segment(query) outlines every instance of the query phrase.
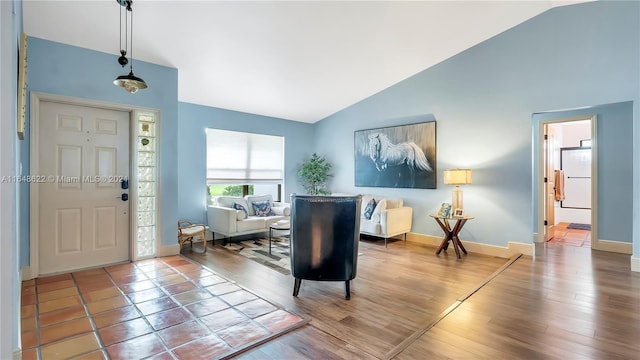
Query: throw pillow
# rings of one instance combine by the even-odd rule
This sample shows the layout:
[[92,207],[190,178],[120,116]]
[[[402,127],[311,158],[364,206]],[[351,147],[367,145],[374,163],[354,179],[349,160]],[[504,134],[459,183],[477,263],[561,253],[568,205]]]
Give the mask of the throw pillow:
[[245,215],[247,213],[247,209],[243,208],[245,207],[241,205],[243,204],[233,203],[233,205],[231,205],[232,208],[237,210],[241,210],[244,211]]
[[270,202],[272,207],[273,207],[273,199],[271,195],[267,194],[262,194],[264,195],[246,195],[244,198],[247,203],[247,209],[249,213],[249,216],[255,216],[254,209],[252,203],[254,203],[268,201]]
[[365,208],[364,215],[364,217],[368,220],[370,220],[373,213],[375,209],[376,205],[376,201],[373,197],[367,204]]
[[377,203],[373,212],[371,216],[371,220],[375,222],[380,222],[380,215],[383,211],[387,209],[387,201],[386,199],[382,199],[377,202]]
[[233,203],[233,205],[231,205],[231,208],[240,211],[242,211],[242,215],[238,214],[238,220],[242,220],[246,219],[249,214],[247,213],[247,209],[243,208],[245,207],[237,203]]
[[256,202],[252,203],[252,205],[255,215],[259,217],[274,216],[276,215],[274,211],[271,208],[271,202],[269,201],[264,201],[260,202]]

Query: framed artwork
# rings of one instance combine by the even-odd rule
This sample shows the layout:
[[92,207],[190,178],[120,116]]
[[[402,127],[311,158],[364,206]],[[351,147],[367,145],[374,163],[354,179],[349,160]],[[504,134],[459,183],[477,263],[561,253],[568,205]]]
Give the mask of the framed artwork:
[[453,217],[463,217],[463,209],[459,208],[455,208],[453,213]]
[[381,128],[355,131],[354,135],[355,171],[355,186],[366,187],[419,188],[430,189],[435,189],[437,184],[436,177],[436,121]]

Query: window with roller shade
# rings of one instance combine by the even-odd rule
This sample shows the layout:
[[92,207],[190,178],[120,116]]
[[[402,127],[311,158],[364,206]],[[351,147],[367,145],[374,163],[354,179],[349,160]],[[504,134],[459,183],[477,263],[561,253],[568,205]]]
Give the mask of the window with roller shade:
[[275,136],[215,129],[207,129],[207,190],[209,202],[217,195],[243,196],[249,194],[271,194],[275,201],[280,201],[284,174],[284,138],[280,136]]

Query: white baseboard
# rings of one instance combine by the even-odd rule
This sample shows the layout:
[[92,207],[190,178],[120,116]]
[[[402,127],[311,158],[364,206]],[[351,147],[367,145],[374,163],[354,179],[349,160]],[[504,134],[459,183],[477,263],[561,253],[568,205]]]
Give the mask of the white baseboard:
[[631,243],[621,242],[620,241],[604,240],[598,239],[597,244],[597,250],[606,251],[631,255],[633,247]]
[[[530,244],[515,242],[509,242],[507,247],[493,245],[473,242],[465,242],[464,239],[461,239],[466,250],[475,253],[503,258],[509,258],[516,254],[533,255],[534,244]],[[412,232],[407,235],[407,241],[411,241],[438,247],[442,241],[442,237],[440,236],[426,235]]]
[[640,258],[635,257],[631,257],[631,271],[636,272],[640,272]]
[[406,237],[407,241],[410,241],[428,245],[435,246],[439,246],[442,240],[442,237],[432,236],[433,235],[428,235],[417,233],[409,232]]
[[[520,253],[524,255],[533,255],[535,245],[518,242],[509,242],[507,247],[503,247],[482,243],[464,242],[464,239],[461,239],[464,245],[467,250],[492,256],[504,257],[508,258],[515,253]],[[625,254],[632,254],[633,245],[630,243],[608,240],[597,240],[597,246],[593,249]],[[427,243],[438,246],[443,238],[439,237],[414,233],[410,233],[410,236],[414,236],[420,242]],[[538,234],[534,234],[534,241],[543,240]],[[424,240],[425,237],[431,238],[428,240]]]
[[534,254],[534,250],[535,246],[534,244],[530,244],[517,242],[508,242],[508,250],[512,253],[509,257],[513,255],[513,254],[520,253],[524,255],[533,256]]
[[20,273],[21,281],[31,280],[32,279],[36,277],[36,275],[32,274],[30,266],[25,266],[20,269]]
[[158,248],[157,255],[158,257],[169,256],[178,255],[180,252],[180,248],[178,244],[174,244],[176,245],[161,246]]
[[[160,246],[157,252],[157,257],[178,255],[180,252],[179,245],[175,244],[175,245],[164,246]],[[26,266],[21,268],[20,273],[21,281],[30,280],[38,276],[31,273],[31,266]]]

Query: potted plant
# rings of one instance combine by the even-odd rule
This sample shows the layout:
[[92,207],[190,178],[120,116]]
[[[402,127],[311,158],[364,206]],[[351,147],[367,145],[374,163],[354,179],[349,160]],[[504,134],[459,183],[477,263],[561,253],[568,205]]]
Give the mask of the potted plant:
[[308,195],[327,195],[331,193],[326,187],[326,183],[332,166],[325,158],[313,153],[311,157],[301,165],[298,171],[298,174],[306,190]]

